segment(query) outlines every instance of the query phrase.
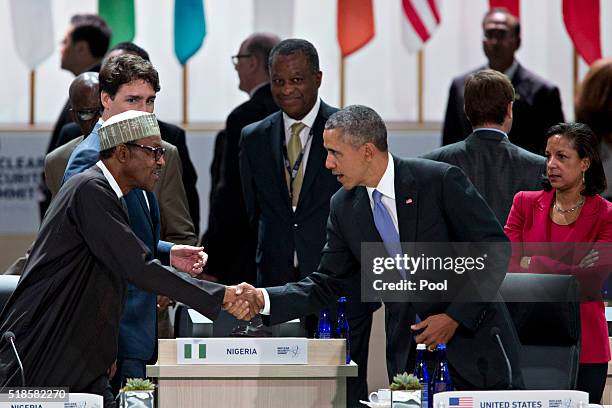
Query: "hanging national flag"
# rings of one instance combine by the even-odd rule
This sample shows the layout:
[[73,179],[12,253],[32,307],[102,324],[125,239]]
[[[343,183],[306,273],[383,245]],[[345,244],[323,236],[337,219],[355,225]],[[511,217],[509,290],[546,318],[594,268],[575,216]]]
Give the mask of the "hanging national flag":
[[174,15],[174,45],[175,53],[181,65],[185,65],[189,58],[193,56],[201,47],[206,33],[206,29],[203,0],[175,0]]
[[98,0],[98,6],[99,14],[108,24],[112,31],[110,46],[111,47],[121,42],[128,42],[133,40],[135,36],[135,19],[134,0]]
[[563,17],[566,29],[578,53],[589,65],[602,57],[600,17],[600,0],[563,0]]
[[439,0],[401,0],[402,4],[402,30],[404,43],[410,53],[417,51],[428,41],[440,23],[441,22]]
[[345,57],[358,50],[370,41],[374,36],[375,32],[372,0],[338,0],[337,7],[337,36],[342,56]]
[[254,18],[253,27],[253,32],[270,32],[276,34],[282,39],[293,37],[294,9],[294,0],[253,0],[253,14]]
[[499,8],[504,8],[508,10],[511,14],[520,19],[520,0],[489,0],[490,9]]
[[13,38],[18,56],[31,71],[49,56],[51,55],[54,49],[54,37],[51,7],[51,0],[11,0],[10,5],[13,33]]

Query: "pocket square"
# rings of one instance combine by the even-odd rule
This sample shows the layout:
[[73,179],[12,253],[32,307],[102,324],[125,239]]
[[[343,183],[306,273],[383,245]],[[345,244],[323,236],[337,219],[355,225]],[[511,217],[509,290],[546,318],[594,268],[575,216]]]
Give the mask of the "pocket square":
[[413,199],[411,198],[407,198],[405,202],[407,204],[411,204],[413,203]]

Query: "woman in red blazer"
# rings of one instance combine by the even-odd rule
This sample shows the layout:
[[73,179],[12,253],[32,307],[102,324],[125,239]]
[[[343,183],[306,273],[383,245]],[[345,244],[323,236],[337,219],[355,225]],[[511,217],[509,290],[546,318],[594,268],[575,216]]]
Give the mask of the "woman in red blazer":
[[551,128],[547,133],[547,174],[543,191],[520,192],[516,195],[504,230],[512,242],[529,243],[558,242],[558,245],[526,244],[514,246],[509,271],[561,274],[573,274],[577,277],[582,295],[581,308],[581,347],[577,389],[588,392],[591,403],[599,403],[604,389],[610,350],[604,304],[601,300],[601,289],[610,269],[610,256],[606,255],[606,246],[578,245],[574,243],[612,242],[612,205],[598,194],[606,189],[606,181],[598,150],[598,140],[588,126],[576,123],[570,124],[562,123]]

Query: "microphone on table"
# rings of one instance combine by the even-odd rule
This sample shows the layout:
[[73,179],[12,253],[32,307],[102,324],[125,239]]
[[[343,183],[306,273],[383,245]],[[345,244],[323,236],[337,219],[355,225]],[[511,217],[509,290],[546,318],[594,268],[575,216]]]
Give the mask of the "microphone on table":
[[507,354],[504,346],[501,340],[500,334],[501,332],[498,327],[492,327],[489,333],[491,338],[496,340],[503,354],[506,364],[508,372],[508,378],[509,382],[508,385],[508,389],[512,389],[512,367]]

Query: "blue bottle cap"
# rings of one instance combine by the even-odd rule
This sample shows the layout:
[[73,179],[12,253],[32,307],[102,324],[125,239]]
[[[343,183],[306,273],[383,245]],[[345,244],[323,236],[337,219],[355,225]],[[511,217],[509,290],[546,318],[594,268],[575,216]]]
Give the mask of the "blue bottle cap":
[[343,303],[347,302],[347,300],[345,296],[343,296],[339,298],[338,301],[339,303]]
[[438,344],[436,349],[439,350],[446,350],[446,344],[440,343],[442,344]]

